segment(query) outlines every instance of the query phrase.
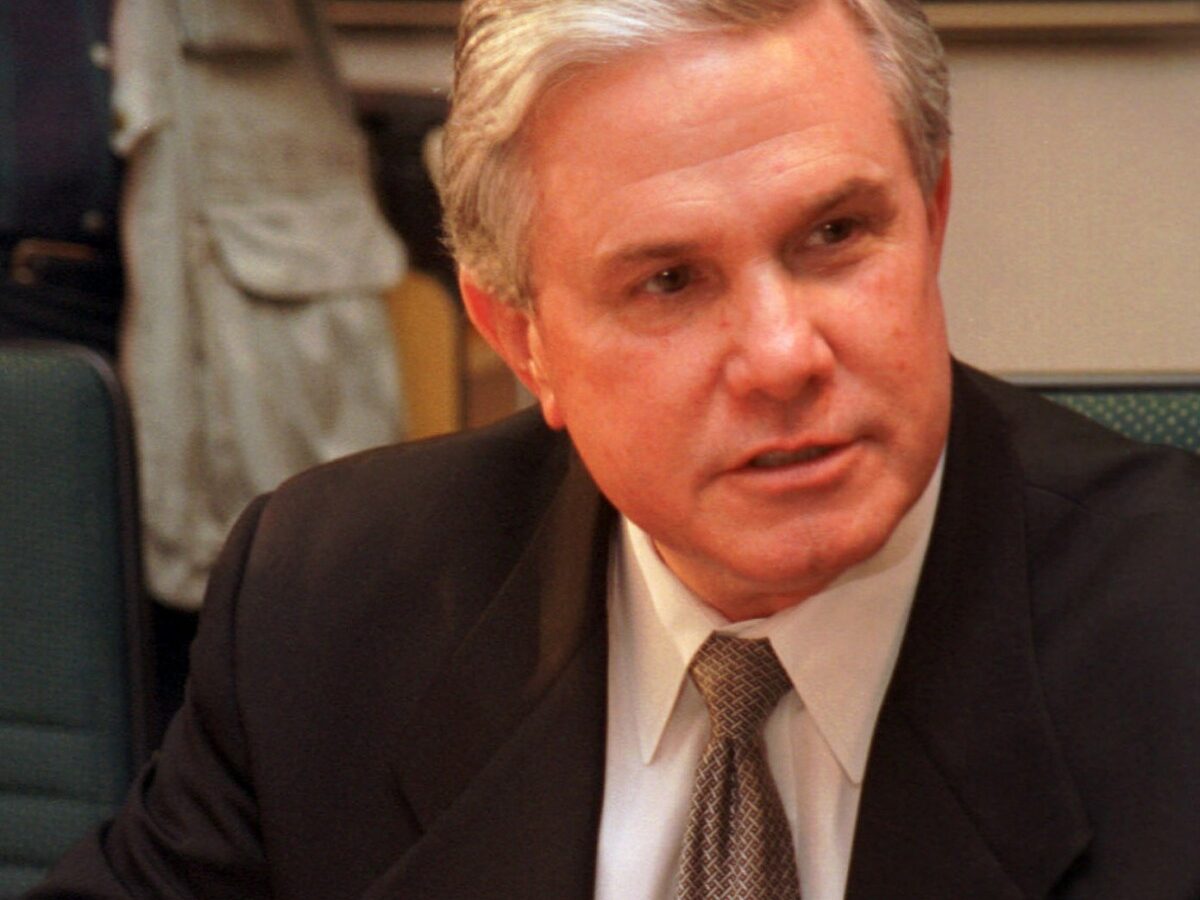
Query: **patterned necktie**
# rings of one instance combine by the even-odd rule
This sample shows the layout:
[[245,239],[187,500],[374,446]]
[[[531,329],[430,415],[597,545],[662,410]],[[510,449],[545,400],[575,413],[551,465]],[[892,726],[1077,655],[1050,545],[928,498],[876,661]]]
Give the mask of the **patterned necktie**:
[[712,732],[699,764],[683,848],[678,895],[679,900],[800,900],[792,838],[779,795],[767,766],[762,739],[762,725],[781,697],[792,687],[768,640],[746,640],[713,633],[698,651],[690,667],[691,676],[708,706]]

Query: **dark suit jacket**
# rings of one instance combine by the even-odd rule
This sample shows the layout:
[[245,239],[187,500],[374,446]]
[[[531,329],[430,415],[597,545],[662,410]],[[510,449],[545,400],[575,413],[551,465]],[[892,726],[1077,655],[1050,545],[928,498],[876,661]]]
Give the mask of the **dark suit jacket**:
[[[301,898],[589,898],[602,785],[605,721],[605,569],[613,516],[568,446],[528,413],[481,434],[370,452],[302,475],[250,508],[236,528],[213,579],[196,648],[188,698],[156,765],[146,772],[114,824],[76,849],[41,896]],[[1182,453],[1135,445],[1038,399],[959,367],[944,485],[931,546],[896,670],[880,715],[864,787],[847,891],[850,898],[1076,898],[1200,898],[1200,461]]]

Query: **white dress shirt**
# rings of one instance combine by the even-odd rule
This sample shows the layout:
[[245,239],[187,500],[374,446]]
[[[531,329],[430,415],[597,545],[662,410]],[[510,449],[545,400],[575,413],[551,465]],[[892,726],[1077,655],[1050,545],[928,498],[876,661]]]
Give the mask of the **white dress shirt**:
[[794,840],[804,900],[840,900],[844,895],[861,787],[877,715],[897,657],[931,531],[942,475],[941,463],[925,491],[878,554],[845,573],[825,591],[770,617],[732,624],[689,591],[662,562],[647,534],[624,517],[613,541],[609,577],[609,631],[608,710],[605,783],[597,859],[596,900],[671,900],[675,895],[677,872],[695,772],[710,726],[704,703],[686,671],[692,656],[713,630],[748,638],[769,638],[794,686],[768,719],[764,731],[769,767],[778,786]]

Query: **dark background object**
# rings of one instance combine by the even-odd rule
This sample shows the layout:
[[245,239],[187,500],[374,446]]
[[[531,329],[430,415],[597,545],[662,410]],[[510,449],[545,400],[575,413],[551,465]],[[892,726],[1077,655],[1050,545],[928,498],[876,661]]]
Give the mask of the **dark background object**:
[[454,264],[442,241],[440,200],[423,161],[423,145],[428,134],[443,124],[448,112],[448,100],[440,94],[364,93],[354,95],[361,122],[372,148],[377,188],[383,212],[392,226],[401,236],[408,250],[411,265],[438,278],[452,295],[458,297]]
[[111,118],[108,37],[110,0],[5,0],[0,6],[0,337],[48,337],[76,341],[113,355],[123,288],[116,221],[122,167],[109,146]]

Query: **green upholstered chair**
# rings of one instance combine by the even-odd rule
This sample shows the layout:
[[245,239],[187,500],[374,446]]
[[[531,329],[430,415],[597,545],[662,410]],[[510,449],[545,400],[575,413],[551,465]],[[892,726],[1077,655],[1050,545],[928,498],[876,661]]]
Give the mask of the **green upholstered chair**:
[[0,897],[12,897],[33,883],[81,835],[115,808],[148,751],[146,604],[141,590],[137,546],[135,485],[128,410],[110,366],[96,353],[64,344],[0,343]]
[[1161,375],[1018,376],[1012,379],[1119,432],[1145,442],[1172,445],[1200,453],[1200,375]]

